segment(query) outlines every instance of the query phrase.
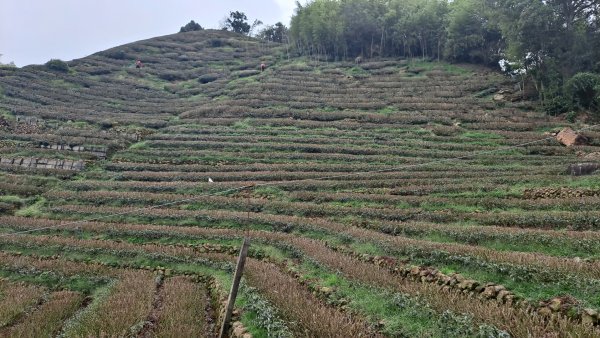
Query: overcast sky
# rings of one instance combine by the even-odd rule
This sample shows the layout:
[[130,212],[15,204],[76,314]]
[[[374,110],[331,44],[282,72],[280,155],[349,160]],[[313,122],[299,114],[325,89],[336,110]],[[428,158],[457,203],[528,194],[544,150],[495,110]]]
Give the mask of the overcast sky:
[[178,32],[180,27],[193,20],[206,28],[218,28],[221,21],[232,11],[240,10],[247,15],[251,24],[256,18],[269,25],[281,21],[288,27],[295,5],[295,0],[123,0],[0,0],[0,51],[2,63],[14,62],[19,67],[30,64],[41,64],[53,58],[61,59],[66,61],[86,56],[99,51],[127,43],[149,38]]

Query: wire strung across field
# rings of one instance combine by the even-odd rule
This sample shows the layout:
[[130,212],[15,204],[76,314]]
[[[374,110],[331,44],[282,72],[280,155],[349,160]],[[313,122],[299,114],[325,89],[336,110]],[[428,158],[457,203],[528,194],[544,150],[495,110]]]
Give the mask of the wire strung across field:
[[[68,225],[72,225],[98,221],[112,217],[133,214],[144,211],[192,201],[204,197],[214,196],[243,190],[251,188],[266,186],[274,186],[287,183],[296,182],[334,179],[372,174],[397,171],[434,164],[454,161],[458,160],[472,158],[484,154],[488,154],[522,147],[554,139],[556,137],[552,136],[546,138],[491,150],[476,152],[472,154],[463,156],[420,163],[370,171],[366,171],[337,175],[303,179],[264,183],[247,185],[210,193],[198,195],[194,197],[136,209],[122,212],[105,215],[83,220],[68,222],[56,225],[8,233],[4,234],[0,234],[0,238],[56,228]],[[598,127],[600,124],[590,126],[580,129],[575,132],[580,132]]]

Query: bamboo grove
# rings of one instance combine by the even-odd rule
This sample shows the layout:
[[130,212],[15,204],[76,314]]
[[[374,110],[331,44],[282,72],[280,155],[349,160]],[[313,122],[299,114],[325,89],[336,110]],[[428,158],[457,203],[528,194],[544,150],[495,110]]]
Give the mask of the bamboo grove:
[[596,112],[600,108],[598,98],[600,91],[599,69],[600,34],[598,17],[600,5],[596,0],[530,0],[524,1],[500,0],[316,0],[303,5],[298,2],[295,14],[292,19],[289,33],[292,43],[301,54],[329,60],[360,59],[397,56],[482,64],[498,68],[498,62],[504,60],[511,66],[502,68],[507,72],[522,76],[524,84],[532,87],[532,96],[539,98],[547,112],[551,114],[565,113],[570,109],[587,109]]

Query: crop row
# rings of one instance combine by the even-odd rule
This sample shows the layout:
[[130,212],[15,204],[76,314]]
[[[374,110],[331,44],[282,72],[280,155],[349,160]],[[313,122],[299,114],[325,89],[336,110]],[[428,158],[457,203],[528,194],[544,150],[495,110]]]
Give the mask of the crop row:
[[236,198],[223,197],[140,193],[102,192],[95,191],[74,193],[68,192],[52,192],[46,198],[58,198],[84,205],[105,206],[117,205],[140,206],[154,205],[184,201],[170,207],[180,209],[183,203],[186,209],[191,210],[200,209],[250,211],[270,214],[297,215],[308,217],[341,217],[351,215],[371,220],[400,221],[428,221],[447,222],[471,220],[484,225],[489,225],[552,229],[569,228],[575,230],[585,230],[596,229],[600,227],[600,215],[595,209],[584,211],[538,211],[540,210],[513,212],[470,210],[461,211],[459,207],[455,208],[439,208],[439,210],[428,210],[417,207],[407,208],[403,205],[386,208],[365,206],[340,207],[336,205],[302,202],[269,201],[264,199]]
[[[245,144],[251,142],[257,144],[274,144],[280,146],[288,146],[292,144],[301,144],[305,146],[328,145],[335,144],[339,146],[341,142],[346,147],[354,146],[360,150],[359,146],[396,147],[421,147],[424,149],[429,149],[433,148],[443,150],[470,150],[487,149],[491,146],[483,144],[470,144],[464,142],[470,140],[467,138],[456,138],[451,140],[439,140],[435,141],[423,140],[423,136],[415,136],[413,140],[404,135],[402,140],[388,140],[356,139],[345,137],[336,138],[326,137],[298,137],[294,138],[281,135],[276,137],[270,136],[261,136],[253,135],[235,136],[231,135],[223,136],[208,135],[204,136],[188,136],[194,140],[184,140],[185,135],[172,136],[177,140],[157,140],[155,135],[151,135],[150,139],[143,144],[147,147],[156,148],[180,148],[203,149],[203,144],[207,143],[212,146],[218,147],[222,144],[234,145],[235,144]],[[505,145],[515,144],[516,141],[502,140]],[[499,141],[495,140],[495,146],[501,145]],[[163,134],[159,136],[171,136]],[[452,144],[450,141],[457,142]]]
[[[492,173],[496,175],[500,174],[504,176],[531,174],[531,169],[525,166],[502,163],[492,165],[475,160],[460,160],[461,165],[449,167],[443,163],[430,163],[412,167],[410,171],[395,172],[396,177],[409,178],[428,178],[451,177],[458,175],[478,176]],[[329,173],[333,172],[350,173],[377,171],[384,169],[390,169],[390,167],[371,163],[310,163],[310,171],[305,163],[273,163],[222,164],[218,166],[218,173],[240,172],[322,172]],[[104,170],[117,172],[122,171],[131,172],[135,171],[160,172],[193,172],[197,173],[215,172],[215,165],[189,164],[147,163],[142,162],[111,162],[103,165]],[[536,170],[534,174],[553,174],[564,171],[564,165],[548,164]],[[418,159],[404,158],[402,163],[411,164],[418,164]]]
[[[421,294],[436,308],[446,309],[450,308],[458,313],[473,313],[478,319],[484,322],[491,323],[514,334],[533,328],[543,331],[548,330],[557,330],[549,327],[542,319],[506,305],[499,305],[485,302],[481,302],[457,293],[446,293],[437,287],[411,282],[407,280],[399,280],[395,277],[375,267],[337,254],[319,245],[315,242],[290,239],[291,244],[300,248],[306,254],[329,267],[340,271],[350,278],[411,294]],[[78,246],[88,243],[93,245],[113,248],[117,247],[124,248],[133,245],[124,245],[123,243],[107,244],[92,241],[47,239],[31,240],[40,244],[45,243],[72,243]],[[576,325],[574,327],[569,321],[563,320],[558,322],[560,326],[571,326],[570,330],[578,331],[584,334],[583,328]],[[264,278],[272,278],[277,279],[272,272],[268,274],[260,274],[263,278],[258,285],[269,285]],[[173,253],[173,249],[154,247],[153,251],[162,251],[167,249]],[[295,301],[296,297],[292,297],[287,293],[287,302]],[[287,288],[286,284],[278,284],[280,288]],[[283,305],[272,299],[279,306]],[[250,269],[252,269],[252,261],[250,261]],[[144,245],[144,250],[150,247]],[[558,325],[555,321],[553,325]]]
[[[224,153],[238,152],[251,153],[262,153],[267,152],[276,154],[281,152],[286,153],[299,152],[305,154],[322,154],[333,155],[337,154],[362,155],[384,157],[426,157],[432,159],[440,158],[473,157],[473,151],[479,151],[478,158],[493,158],[492,154],[509,154],[514,155],[531,154],[530,159],[543,159],[535,156],[536,149],[541,149],[557,156],[567,156],[567,152],[560,148],[524,148],[512,152],[505,150],[496,150],[492,152],[488,146],[482,146],[474,145],[467,149],[456,149],[445,147],[449,149],[436,149],[434,143],[424,147],[420,151],[408,145],[391,149],[373,149],[369,147],[356,147],[309,144],[262,143],[238,142],[202,142],[186,144],[179,142],[179,144],[158,145],[146,142],[144,146],[158,148],[150,150],[161,157],[167,148],[177,156],[184,156],[197,155],[199,151],[210,154],[220,150]],[[134,154],[147,154],[148,150],[140,150],[134,149],[127,152]]]
[[[482,157],[486,158],[490,152],[501,152],[497,150],[498,144],[491,145],[485,144],[467,144],[459,145],[424,142],[406,143],[399,145],[385,146],[381,144],[369,144],[352,146],[343,140],[336,140],[338,144],[320,144],[307,140],[301,143],[289,143],[282,140],[275,142],[251,142],[247,139],[239,142],[189,141],[146,141],[143,146],[159,152],[168,149],[179,151],[183,149],[188,151],[201,150],[215,150],[222,149],[228,152],[235,151],[241,151],[254,152],[258,151],[320,153],[363,155],[379,155],[413,157],[422,156],[431,158],[448,157],[463,157],[469,154],[464,152],[480,152]],[[570,151],[564,148],[532,146],[523,149],[526,154],[548,153],[548,155],[560,156],[571,155]],[[421,153],[414,151],[415,147],[419,149]]]
[[[248,149],[236,148],[219,151],[206,150],[202,151],[180,150],[169,151],[165,150],[130,150],[116,154],[113,158],[114,161],[123,162],[139,162],[177,164],[204,164],[209,163],[218,164],[262,163],[266,164],[314,161],[324,163],[337,163],[341,162],[385,164],[397,166],[418,162],[420,166],[435,164],[439,162],[454,162],[464,166],[464,161],[476,157],[476,161],[483,164],[494,165],[521,164],[525,159],[528,166],[538,166],[554,164],[558,161],[565,163],[562,172],[566,172],[567,165],[572,159],[568,156],[551,158],[541,155],[513,156],[519,154],[522,150],[501,151],[485,154],[477,154],[473,152],[451,152],[438,151],[429,153],[430,157],[423,157],[424,154],[414,150],[407,150],[402,152],[403,156],[369,155],[359,155],[335,153],[336,149],[331,149],[332,153],[271,152],[268,147],[257,147]],[[513,155],[507,159],[507,153]]]
[[349,192],[356,191],[363,193],[388,194],[400,196],[421,196],[434,193],[447,194],[478,194],[494,192],[505,194],[517,184],[537,184],[541,181],[547,181],[557,176],[541,175],[530,177],[500,178],[492,180],[482,178],[470,181],[456,179],[457,183],[438,182],[438,184],[429,182],[420,182],[416,180],[409,182],[401,180],[386,180],[368,181],[358,180],[336,181],[323,181],[325,180],[279,182],[243,181],[221,182],[217,184],[213,184],[198,182],[187,182],[183,181],[169,182],[123,181],[118,182],[97,180],[73,181],[64,185],[69,189],[77,191],[94,190],[106,190],[152,192],[203,193],[220,193],[231,188],[239,188],[253,184],[274,185],[286,191],[345,191]]
[[[274,229],[286,229],[300,227],[315,228],[363,239],[383,244],[389,243],[404,255],[420,256],[436,260],[436,255],[441,255],[441,261],[446,262],[452,261],[463,263],[469,261],[482,268],[491,268],[505,274],[511,272],[501,265],[505,263],[524,267],[534,275],[540,275],[542,279],[559,280],[564,276],[575,275],[587,276],[589,278],[600,278],[598,265],[600,262],[590,262],[574,259],[553,257],[537,253],[527,253],[507,251],[498,251],[491,249],[461,244],[447,243],[439,243],[396,236],[392,236],[366,229],[361,229],[337,223],[314,219],[307,222],[304,218],[290,216],[259,214],[248,212],[209,211],[189,211],[166,209],[145,210],[143,215],[135,214],[134,218],[139,222],[147,222],[151,219],[156,223],[167,221],[190,225],[208,224],[222,220],[230,220],[236,222],[243,229],[244,225],[249,226],[256,223],[269,225]],[[60,217],[67,217],[71,218],[76,215],[80,217],[87,215],[97,216],[127,212],[136,212],[135,208],[85,207],[71,205],[53,209],[54,212],[60,212]],[[555,271],[556,273],[542,273],[542,271]]]
[[[260,290],[279,307],[283,308],[284,312],[294,320],[298,332],[325,332],[327,336],[331,336],[333,332],[366,332],[370,331],[358,316],[351,319],[347,315],[329,307],[323,305],[309,292],[276,269],[271,269],[269,276],[262,274],[260,270],[268,266],[264,263],[249,261],[246,275],[252,276],[250,280],[253,285],[255,281]],[[100,306],[111,307],[120,301],[116,298],[119,293],[117,284],[109,300],[104,300]],[[121,250],[128,248],[133,249],[138,247],[134,245],[118,245],[96,242],[95,247],[116,248],[117,246]],[[287,279],[287,283],[282,284],[278,283],[276,288],[263,288],[269,278],[281,281]],[[145,292],[148,288],[148,283],[142,279],[139,283],[145,282],[137,286],[142,290],[136,292]],[[76,247],[64,247],[65,252],[84,246],[85,241],[80,241]],[[173,318],[173,314],[168,314],[166,318],[159,318],[158,330],[161,331],[161,322],[167,321],[169,317]],[[212,255],[212,259],[231,261],[233,257],[229,258]],[[90,327],[95,326],[94,322],[89,323],[85,321],[85,330],[90,331]],[[155,246],[152,252],[165,252],[161,247]],[[125,305],[121,301],[122,311],[126,311],[132,304]],[[147,297],[143,303],[136,300],[136,304],[148,306]],[[121,328],[111,326],[111,332],[117,332]],[[348,323],[347,327],[339,328],[339,323]],[[78,321],[78,328],[87,317],[83,316],[82,320]],[[45,241],[50,247],[56,240]],[[94,309],[94,313],[98,312],[103,309],[99,308]],[[199,304],[190,304],[188,299],[188,305],[195,307]],[[131,329],[140,329],[140,327],[130,326]],[[149,250],[149,246],[144,246],[143,250]],[[131,296],[123,294],[125,300]],[[170,250],[169,254],[174,255],[174,251]],[[130,320],[133,314],[127,314]],[[59,241],[66,244],[70,241]],[[163,297],[168,293],[165,289]],[[145,311],[139,311],[140,316]],[[176,325],[181,325],[179,319]],[[313,320],[306,320],[312,316]],[[179,307],[184,304],[175,304]],[[178,311],[185,310],[180,307]],[[185,315],[190,317],[190,312]],[[326,331],[321,331],[323,326]],[[142,333],[145,329],[141,327]],[[316,322],[317,317],[320,321]],[[88,241],[89,245],[93,243]],[[165,311],[164,307],[161,312]]]
[[[47,335],[62,327],[62,334],[69,336],[112,335],[146,334],[149,329],[158,332],[184,332],[195,334],[209,332],[210,327],[205,326],[205,308],[201,304],[208,306],[205,290],[185,278],[169,279],[163,284],[163,280],[145,271],[119,271],[114,272],[119,278],[94,294],[94,298],[73,316],[81,301],[79,296],[75,307],[70,310],[61,302],[64,312],[60,313],[61,318],[49,317],[48,312],[60,312],[61,306],[54,306],[52,298],[46,302],[28,318],[30,325],[13,325],[8,329],[9,335],[32,336]],[[103,267],[66,261],[59,262],[50,260],[35,261],[36,270],[52,268],[52,271],[65,271],[64,266],[69,266],[69,274],[94,271],[94,273],[108,273],[107,269]],[[12,257],[4,255],[3,262],[21,270],[26,266],[30,266],[33,262],[25,257],[20,257],[16,260]],[[160,307],[160,312],[153,313],[152,309],[157,297],[160,297]],[[46,328],[43,324],[53,324],[52,328]],[[39,332],[36,334],[25,334],[21,332]],[[63,320],[70,318],[63,326]],[[35,329],[31,324],[41,327]],[[67,290],[67,293],[77,294]],[[153,323],[146,328],[147,323]]]
[[0,295],[3,295],[0,299],[0,330],[11,323],[30,308],[36,305],[43,297],[45,292],[44,288],[37,286],[10,282],[0,279]]
[[[200,172],[160,171],[124,171],[105,173],[98,177],[110,178],[116,181],[125,181],[168,182],[176,181],[183,182],[199,182],[206,181],[209,176],[216,182],[232,182],[277,181],[284,185],[294,183],[294,181],[304,181],[319,180],[325,182],[344,182],[351,181],[359,187],[368,187],[383,184],[398,188],[415,184],[443,184],[450,185],[463,183],[467,180],[472,180],[472,184],[483,183],[482,174],[489,174],[494,175],[493,181],[498,183],[507,182],[512,182],[519,178],[524,176],[530,181],[534,179],[543,179],[561,173],[561,168],[551,167],[539,172],[528,174],[527,170],[515,170],[511,172],[503,171],[497,172],[494,167],[488,167],[488,170],[468,170],[468,165],[464,165],[465,170],[450,171],[445,175],[441,172],[416,172],[414,168],[427,167],[418,164],[411,165],[386,166],[378,170],[368,168],[364,171],[353,172],[343,171],[275,171],[215,171],[215,166],[208,171]],[[94,174],[90,174],[89,178],[94,178]]]

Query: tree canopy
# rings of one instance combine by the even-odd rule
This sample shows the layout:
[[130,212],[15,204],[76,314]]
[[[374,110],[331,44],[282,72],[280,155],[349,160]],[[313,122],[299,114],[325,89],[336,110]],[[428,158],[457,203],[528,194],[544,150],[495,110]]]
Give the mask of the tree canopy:
[[275,23],[277,24],[272,25],[268,25],[258,33],[257,37],[264,40],[273,42],[284,43],[288,41],[288,35],[289,31],[287,27],[280,22]]
[[226,19],[224,23],[224,29],[234,32],[247,35],[250,32],[251,26],[248,22],[248,19],[245,13],[237,11],[233,12],[233,10]]
[[500,60],[505,60],[515,67],[522,69],[527,78],[536,88],[541,101],[545,103],[545,98],[566,95],[565,86],[568,80],[580,72],[600,72],[600,0],[347,0],[314,0],[304,5],[297,1],[289,32],[290,41],[300,53],[330,60],[350,59],[360,56],[367,58],[383,56],[446,60],[452,62],[466,62],[497,66]]

